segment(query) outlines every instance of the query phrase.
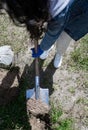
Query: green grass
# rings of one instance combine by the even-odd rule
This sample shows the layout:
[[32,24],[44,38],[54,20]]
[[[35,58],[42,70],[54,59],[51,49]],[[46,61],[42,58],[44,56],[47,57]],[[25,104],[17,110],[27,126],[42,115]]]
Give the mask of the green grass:
[[88,35],[87,35],[81,39],[78,44],[80,44],[80,46],[74,50],[75,51],[71,53],[71,55],[70,66],[75,69],[79,70],[83,70],[88,71]]
[[73,86],[69,88],[68,91],[73,94],[75,94],[75,88]]
[[57,109],[53,106],[52,105],[51,115],[51,119],[52,123],[56,123],[57,122],[59,118],[63,113],[61,109],[62,108]]
[[74,130],[72,128],[73,120],[70,118],[63,119],[59,119],[63,114],[63,112],[61,108],[58,108],[58,109],[54,107],[54,104],[52,107],[51,113],[51,117],[52,129],[55,130]]
[[9,19],[8,15],[4,14],[5,15],[0,15],[0,46],[3,45],[11,45],[11,46],[15,53],[19,52],[20,51],[24,51],[25,50],[27,45],[25,45],[29,43],[28,42],[29,35],[25,28],[19,27],[13,24],[13,22]]
[[66,119],[62,121],[61,121],[60,125],[55,128],[54,130],[73,130],[72,125],[72,120],[70,119]]

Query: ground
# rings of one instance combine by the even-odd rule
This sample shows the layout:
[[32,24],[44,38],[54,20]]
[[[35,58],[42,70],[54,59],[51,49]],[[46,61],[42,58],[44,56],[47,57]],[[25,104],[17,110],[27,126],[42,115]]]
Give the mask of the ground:
[[[53,66],[53,60],[55,53],[55,48],[51,51],[48,57],[45,61],[40,61],[40,83],[41,87],[48,88],[49,88],[49,93],[50,103],[55,105],[54,106],[57,108],[61,108],[63,112],[63,114],[60,118],[59,120],[66,119],[70,117],[74,120],[73,126],[73,130],[88,130],[88,114],[87,101],[88,91],[87,87],[88,72],[85,72],[81,70],[73,70],[70,66],[70,53],[78,46],[77,42],[76,44],[71,43],[63,57],[63,61],[62,65],[59,69],[55,69]],[[29,41],[26,38],[25,45],[25,51],[17,49],[15,52],[15,56],[14,60],[15,64],[15,67],[8,70],[4,69],[0,69],[0,105],[4,105],[14,101],[19,94],[21,88],[18,87],[20,82],[25,76],[27,79],[29,84],[28,88],[33,87],[34,85],[34,60],[31,56],[31,53],[30,48],[33,46],[28,44]],[[45,130],[45,124],[46,122],[44,120],[40,121],[40,118],[32,116],[31,117],[30,122],[32,126],[32,130],[38,129],[39,130]],[[9,34],[8,42],[12,45],[12,41],[15,41],[15,35],[13,35],[13,30],[15,27],[11,25],[8,24],[8,29],[10,25],[10,27],[12,34],[9,32],[10,36]],[[2,37],[1,41],[1,45],[2,45],[3,39]],[[13,50],[17,46],[13,45]],[[25,36],[23,36],[23,39],[25,39]],[[22,41],[22,37],[21,36],[21,40],[20,43]],[[4,40],[5,44],[7,43]],[[2,31],[5,32],[5,31],[6,30]],[[24,30],[21,31],[24,32]],[[13,39],[13,40],[10,39],[14,38]],[[14,34],[16,33],[15,31]]]

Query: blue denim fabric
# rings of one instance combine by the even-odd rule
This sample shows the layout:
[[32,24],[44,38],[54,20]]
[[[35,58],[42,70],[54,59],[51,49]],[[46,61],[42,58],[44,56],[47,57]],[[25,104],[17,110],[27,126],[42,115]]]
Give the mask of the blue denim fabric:
[[79,39],[88,32],[88,0],[71,0],[71,1],[64,10],[48,23],[48,27],[47,32],[46,32],[44,37],[40,45],[41,49],[44,50],[48,50],[55,42],[61,33],[61,32],[65,30],[74,40],[78,40]]
[[72,6],[70,12],[69,10],[70,13],[69,20],[67,25],[65,29],[65,30],[73,39],[77,41],[78,40],[84,36],[84,35],[88,33],[88,0],[75,0],[74,4]]
[[40,46],[42,50],[47,50],[52,46],[59,36],[63,30],[64,30],[67,19],[66,18],[68,10],[68,7],[66,7],[61,13],[54,18],[48,23],[48,27],[47,32],[46,32],[44,37],[42,41],[41,42]]
[[69,18],[69,12],[68,11],[70,7],[74,1],[75,0],[70,0],[69,4],[67,5],[63,11],[60,12],[62,13],[60,13],[55,17],[48,23],[48,27],[47,32],[46,32],[44,37],[40,45],[41,49],[44,50],[48,50],[55,42],[59,36],[66,26],[67,23]]

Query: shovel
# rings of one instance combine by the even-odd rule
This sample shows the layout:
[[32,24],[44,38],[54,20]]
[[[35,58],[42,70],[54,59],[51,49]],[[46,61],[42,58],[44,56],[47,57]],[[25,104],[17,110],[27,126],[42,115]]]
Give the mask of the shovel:
[[[40,81],[39,72],[39,63],[38,58],[35,58],[35,87],[32,89],[28,89],[26,92],[26,98],[27,100],[30,99],[40,100],[44,103],[48,105],[49,105],[49,92],[48,88],[44,88],[44,89],[40,87],[40,83],[39,79]],[[37,53],[38,41],[39,40],[34,40],[35,50],[36,54]]]

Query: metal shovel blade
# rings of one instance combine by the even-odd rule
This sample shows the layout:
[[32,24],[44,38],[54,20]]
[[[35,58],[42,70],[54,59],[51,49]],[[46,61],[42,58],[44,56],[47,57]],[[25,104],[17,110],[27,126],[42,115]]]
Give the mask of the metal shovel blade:
[[[48,106],[49,102],[49,90],[47,89],[40,88],[40,83],[39,70],[39,60],[37,56],[35,59],[35,87],[32,89],[30,89],[26,91],[26,99],[32,99],[30,98],[34,99],[38,100],[38,99],[47,104]],[[34,39],[35,52],[37,55],[38,49],[38,39]]]
[[[48,105],[49,105],[49,90],[47,89],[39,88],[39,98],[40,100]],[[32,99],[30,98],[35,99],[37,100],[35,97],[35,88],[31,89],[28,89],[26,92],[26,99]]]

